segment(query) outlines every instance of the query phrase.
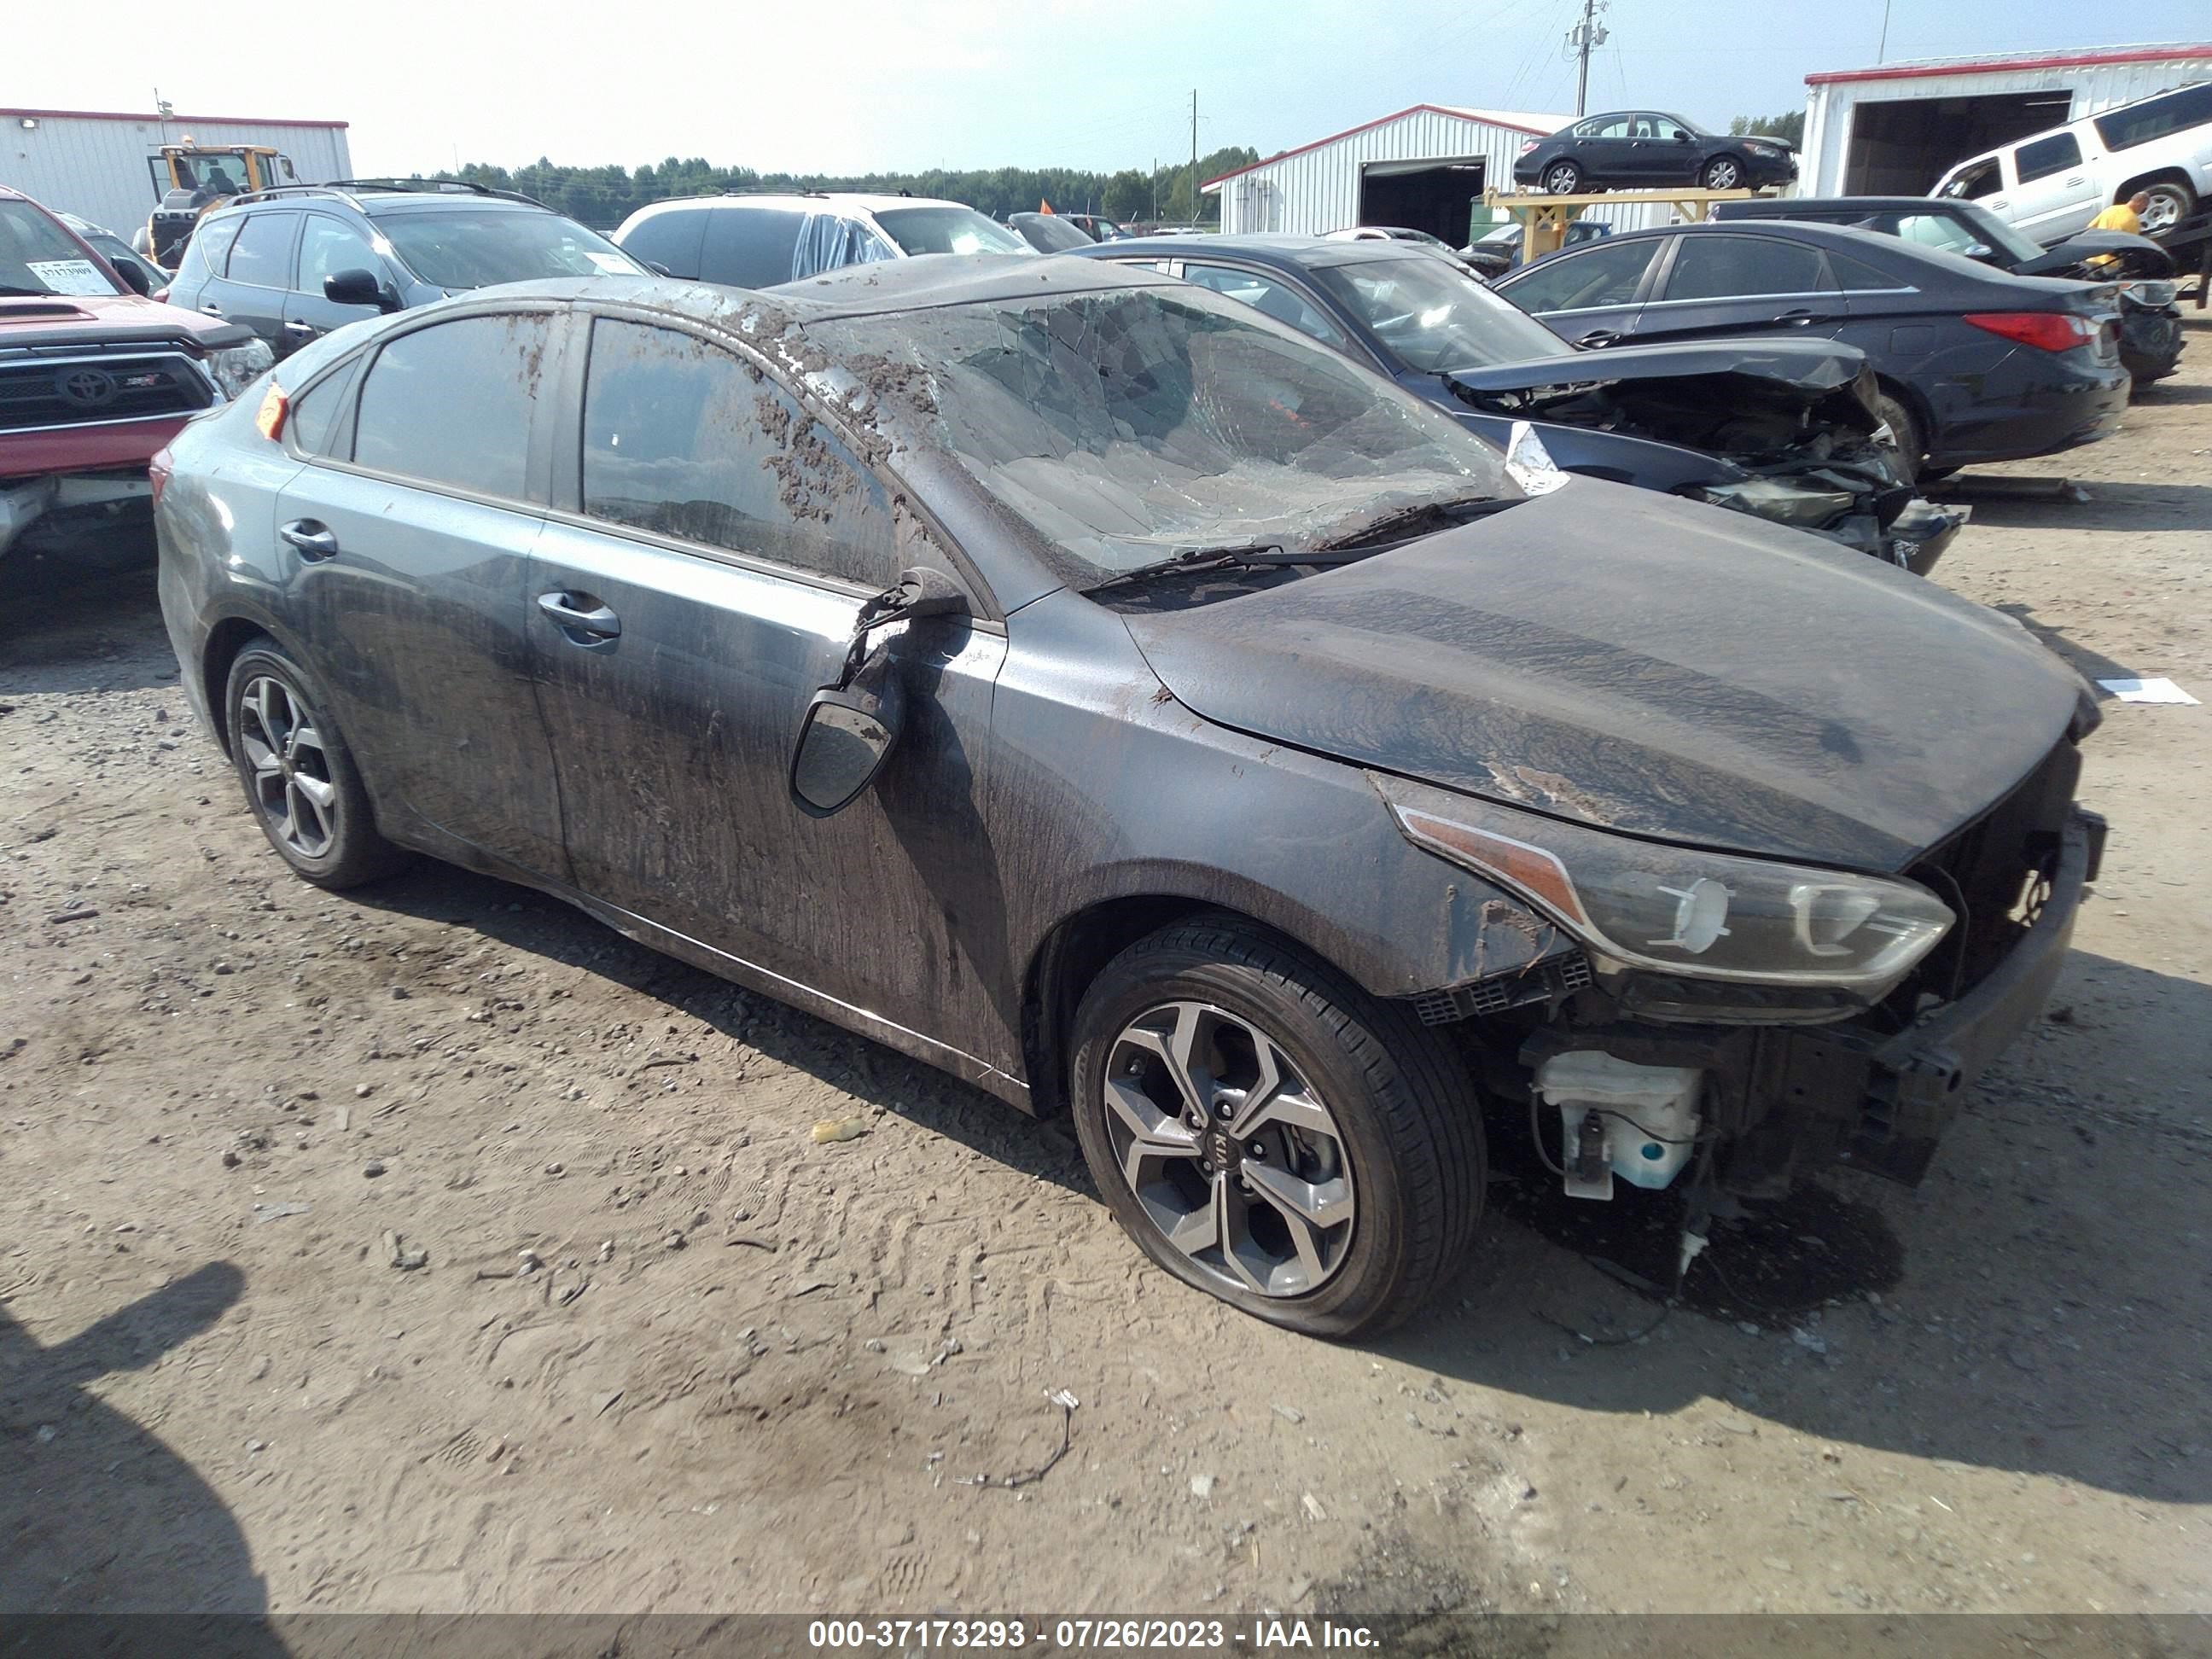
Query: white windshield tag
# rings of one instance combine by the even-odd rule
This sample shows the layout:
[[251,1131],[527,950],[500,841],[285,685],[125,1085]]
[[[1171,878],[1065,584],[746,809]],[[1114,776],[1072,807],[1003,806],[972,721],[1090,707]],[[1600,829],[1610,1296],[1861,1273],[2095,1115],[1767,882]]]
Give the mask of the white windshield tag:
[[76,259],[27,262],[26,269],[52,293],[68,295],[108,295],[115,292],[112,285],[96,265],[86,259]]

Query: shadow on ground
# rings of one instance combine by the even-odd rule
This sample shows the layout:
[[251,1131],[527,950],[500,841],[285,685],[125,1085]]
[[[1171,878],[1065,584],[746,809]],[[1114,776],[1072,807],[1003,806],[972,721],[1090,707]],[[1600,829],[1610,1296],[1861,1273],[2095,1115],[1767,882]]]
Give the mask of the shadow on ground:
[[0,1652],[73,1651],[87,1632],[64,1620],[42,1641],[36,1613],[205,1613],[256,1616],[224,1621],[225,1651],[252,1655],[287,1651],[258,1620],[266,1606],[264,1588],[235,1518],[208,1482],[161,1439],[103,1401],[88,1386],[112,1373],[147,1367],[215,1323],[241,1294],[244,1276],[229,1263],[214,1262],[173,1281],[63,1341],[42,1346],[5,1310],[0,1310],[0,1437],[10,1472],[0,1486],[0,1613],[8,1616]]
[[[1492,1124],[1495,1170],[1482,1251],[1460,1287],[1375,1351],[1451,1377],[1598,1412],[1674,1412],[1703,1399],[1725,1399],[1809,1435],[2002,1469],[2035,1470],[2141,1497],[2201,1501],[2212,1495],[2212,1422],[2176,1423],[2175,1400],[2205,1401],[2209,1290],[2188,1231],[2201,1220],[2203,1129],[2179,1156],[2143,1158],[2110,1107],[2002,1067],[1977,1090],[1923,1188],[1911,1193],[1845,1172],[1722,1219],[1670,1311],[1659,1297],[1674,1275],[1680,1194],[1599,1205],[1565,1199],[1529,1157],[1517,1114]],[[491,878],[428,864],[354,896],[375,907],[471,928],[519,950],[612,979],[852,1093],[1091,1202],[1093,1187],[1063,1123],[1034,1123],[989,1096],[905,1057],[633,944],[562,903]],[[2197,1042],[2212,1073],[2212,990],[2077,952],[2100,978],[2112,1022],[2141,1016],[2145,1029],[2106,1033],[2124,1048]],[[1664,1311],[1674,1328],[1661,1341],[1619,1343]]]
[[1976,529],[2033,529],[2147,532],[2212,529],[2212,486],[2193,483],[2100,482],[2083,483],[2087,501],[1977,495],[1970,488],[1958,491],[1958,499],[1972,505]]

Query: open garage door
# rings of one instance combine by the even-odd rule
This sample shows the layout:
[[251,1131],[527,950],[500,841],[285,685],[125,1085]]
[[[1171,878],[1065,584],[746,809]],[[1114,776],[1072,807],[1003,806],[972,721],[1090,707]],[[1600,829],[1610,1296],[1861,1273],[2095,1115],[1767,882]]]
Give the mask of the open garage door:
[[1925,194],[1953,164],[1982,152],[2069,120],[2074,95],[2070,88],[2023,93],[1862,102],[1853,110],[1841,193],[1854,195]]
[[1481,157],[1364,163],[1361,168],[1358,223],[1364,226],[1401,227],[1428,232],[1457,248],[1469,241],[1473,211],[1484,193],[1486,163]]

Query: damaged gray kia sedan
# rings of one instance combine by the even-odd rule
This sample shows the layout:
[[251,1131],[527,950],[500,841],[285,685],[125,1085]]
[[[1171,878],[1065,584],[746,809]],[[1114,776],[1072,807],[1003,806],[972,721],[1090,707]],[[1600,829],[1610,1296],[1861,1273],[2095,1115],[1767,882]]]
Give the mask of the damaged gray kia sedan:
[[1571,1194],[1637,1203],[1673,1186],[1695,1240],[1715,1194],[1772,1195],[1828,1161],[1917,1180],[1970,1079],[2035,1014],[2060,967],[2102,827],[2075,806],[2078,743],[2098,718],[2083,683],[2015,624],[1830,541],[1711,507],[1568,474],[1519,484],[1503,458],[1448,414],[1248,307],[1158,274],[1084,261],[944,258],[860,268],[774,295],[617,276],[507,287],[366,323],[304,348],[241,403],[192,422],[157,465],[161,600],[188,688],[276,852],[305,879],[343,888],[418,851],[557,894],[628,935],[945,1069],[1033,1113],[1067,1109],[1105,1203],[1164,1270],[1265,1320],[1331,1338],[1381,1329],[1415,1308],[1462,1262],[1484,1202],[1486,1136],[1532,1134]]

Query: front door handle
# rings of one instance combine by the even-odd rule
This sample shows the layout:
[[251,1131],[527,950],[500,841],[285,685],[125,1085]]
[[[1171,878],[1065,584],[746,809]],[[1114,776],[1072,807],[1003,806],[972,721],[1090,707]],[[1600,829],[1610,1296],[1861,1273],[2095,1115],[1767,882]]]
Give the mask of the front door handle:
[[220,317],[223,314],[222,309],[218,305],[210,302],[203,305],[200,308],[205,314]]
[[2078,186],[2083,184],[2085,180],[2083,175],[2077,175],[2068,179],[2065,182],[2068,187]]
[[1594,330],[1578,337],[1576,343],[1586,349],[1601,349],[1617,342],[1620,337],[1615,331],[1602,330]]
[[334,532],[318,520],[305,519],[289,522],[280,527],[279,535],[283,541],[298,550],[303,559],[311,562],[320,562],[335,556],[340,550]]
[[283,325],[286,331],[306,338],[311,338],[319,331],[313,324],[301,319],[292,319],[285,322]]
[[1778,314],[1772,320],[1774,324],[1802,326],[1820,319],[1818,314],[1808,309],[1797,308]]
[[574,643],[593,643],[618,637],[622,629],[617,614],[589,595],[568,591],[556,591],[539,595],[537,602],[541,611],[554,621]]

